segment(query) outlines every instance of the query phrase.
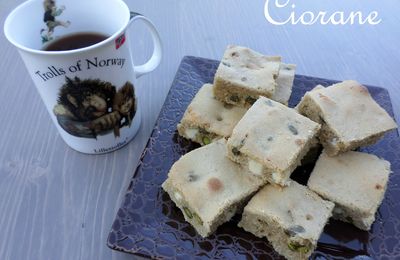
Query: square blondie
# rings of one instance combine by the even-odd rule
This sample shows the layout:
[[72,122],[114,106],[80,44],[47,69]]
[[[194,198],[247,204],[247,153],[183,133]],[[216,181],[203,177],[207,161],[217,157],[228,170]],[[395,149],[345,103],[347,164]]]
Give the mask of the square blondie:
[[182,212],[186,221],[190,223],[202,237],[206,237],[216,230],[218,226],[230,220],[238,210],[241,210],[247,201],[261,186],[265,184],[261,179],[255,178],[249,174],[237,164],[233,162],[226,157],[226,141],[222,139],[218,141],[189,152],[180,158],[171,168],[167,179],[162,185],[163,189],[167,192],[172,200]]
[[228,149],[228,157],[250,171],[252,174],[260,176],[271,183],[283,186],[290,184],[289,177],[293,170],[300,164],[301,160],[308,151],[310,147],[315,144],[315,137],[320,129],[320,125],[301,115],[297,111],[277,102],[261,96],[246,113],[233,130],[232,134],[227,143]]
[[321,198],[315,193],[309,190],[308,188],[293,181],[290,186],[283,188],[271,185],[264,186],[249,202],[245,208],[239,226],[258,237],[266,237],[278,253],[289,259],[308,259],[317,246],[317,242],[323,230],[331,215],[334,204]]
[[323,125],[322,126],[319,138],[327,153],[332,156],[363,146],[372,144],[379,140],[385,133],[396,128],[397,125],[384,109],[379,106],[370,95],[368,89],[361,85],[355,81],[349,80],[324,88],[320,88],[306,93],[298,107],[298,112]]
[[350,151],[331,158],[324,151],[320,156],[310,177],[308,183],[308,187],[324,198],[335,203],[335,208],[333,212],[334,218],[351,223],[363,230],[369,230],[375,218],[375,214],[384,197],[390,172],[390,163],[373,155],[360,152]]
[[237,46],[228,46],[215,75],[214,82],[214,94],[217,99],[225,103],[247,107],[251,106],[255,102],[259,96],[272,97],[277,86],[277,80],[281,63],[281,57],[267,57],[248,48]]
[[246,113],[247,109],[225,104],[215,99],[213,92],[213,85],[209,84],[205,84],[196,95],[186,110],[182,119],[177,127],[179,135],[202,145],[206,145],[221,138],[230,136],[234,127],[241,118]]

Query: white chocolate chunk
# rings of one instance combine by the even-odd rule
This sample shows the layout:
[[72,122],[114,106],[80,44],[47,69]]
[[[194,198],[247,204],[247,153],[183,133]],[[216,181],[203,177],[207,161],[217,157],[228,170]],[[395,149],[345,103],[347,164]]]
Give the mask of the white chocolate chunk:
[[343,215],[344,213],[343,209],[340,208],[340,207],[336,207],[333,209],[333,213],[339,215]]
[[277,183],[279,183],[281,181],[281,177],[279,173],[275,172],[273,172],[272,175],[272,179]]
[[194,139],[199,132],[199,130],[194,128],[189,128],[185,130],[185,132],[186,136],[190,139]]
[[175,198],[177,201],[181,201],[183,199],[182,195],[178,192],[175,192],[174,194]]
[[258,163],[258,162],[251,159],[249,159],[248,164],[249,170],[253,173],[257,175],[262,175],[263,167],[261,163]]

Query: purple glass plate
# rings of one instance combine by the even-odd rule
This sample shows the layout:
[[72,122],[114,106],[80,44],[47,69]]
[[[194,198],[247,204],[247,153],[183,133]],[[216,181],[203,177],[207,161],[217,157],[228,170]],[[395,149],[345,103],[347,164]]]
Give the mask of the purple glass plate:
[[[108,246],[113,249],[151,258],[162,258],[187,259],[191,258],[218,259],[275,259],[280,257],[272,248],[266,239],[260,239],[235,226],[241,216],[236,216],[229,222],[219,227],[216,233],[205,239],[196,234],[195,230],[185,221],[181,213],[161,187],[172,164],[184,154],[199,146],[177,136],[176,126],[193,97],[204,83],[211,83],[218,65],[217,61],[194,57],[184,57],[150,138],[144,151],[115,220],[108,238]],[[400,144],[397,131],[391,131],[379,143],[360,150],[374,154],[391,162],[393,173],[390,178],[385,198],[376,216],[376,220],[369,232],[359,230],[349,224],[331,220],[326,227],[319,241],[317,249],[312,256],[313,259],[340,259],[347,258],[366,259],[375,258],[400,259],[400,186]],[[328,86],[338,81],[296,75],[290,105],[292,107],[297,104],[304,93],[318,84]],[[376,101],[393,116],[390,98],[386,89],[368,86],[369,91]],[[301,183],[305,184],[313,167],[312,164],[297,168],[292,177]]]

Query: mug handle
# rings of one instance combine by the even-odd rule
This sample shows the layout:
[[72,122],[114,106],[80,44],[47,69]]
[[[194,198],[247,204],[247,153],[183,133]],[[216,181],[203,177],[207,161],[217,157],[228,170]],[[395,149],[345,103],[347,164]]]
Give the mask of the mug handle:
[[135,66],[134,67],[136,78],[138,78],[152,71],[157,68],[161,61],[162,53],[162,46],[160,37],[154,25],[149,19],[138,13],[132,12],[131,10],[130,14],[130,18],[129,25],[133,23],[134,21],[138,20],[142,20],[147,27],[149,28],[152,38],[154,47],[152,56],[151,57],[147,62],[141,65]]

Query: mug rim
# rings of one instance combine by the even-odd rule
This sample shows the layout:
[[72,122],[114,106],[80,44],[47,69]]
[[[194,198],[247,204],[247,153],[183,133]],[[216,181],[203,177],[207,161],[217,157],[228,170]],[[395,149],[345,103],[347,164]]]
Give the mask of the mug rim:
[[60,51],[48,51],[35,49],[27,47],[15,41],[9,33],[10,29],[9,31],[11,20],[15,15],[17,11],[24,8],[28,5],[39,0],[29,0],[24,2],[16,7],[8,14],[3,27],[4,34],[8,41],[16,47],[21,50],[31,53],[35,54],[48,55],[66,55],[80,53],[88,51],[99,47],[105,45],[109,43],[119,36],[124,32],[129,24],[130,18],[130,10],[124,1],[120,0],[113,0],[121,4],[126,11],[126,16],[127,18],[123,26],[110,36],[106,39],[102,41],[92,45],[82,48],[70,50]]

